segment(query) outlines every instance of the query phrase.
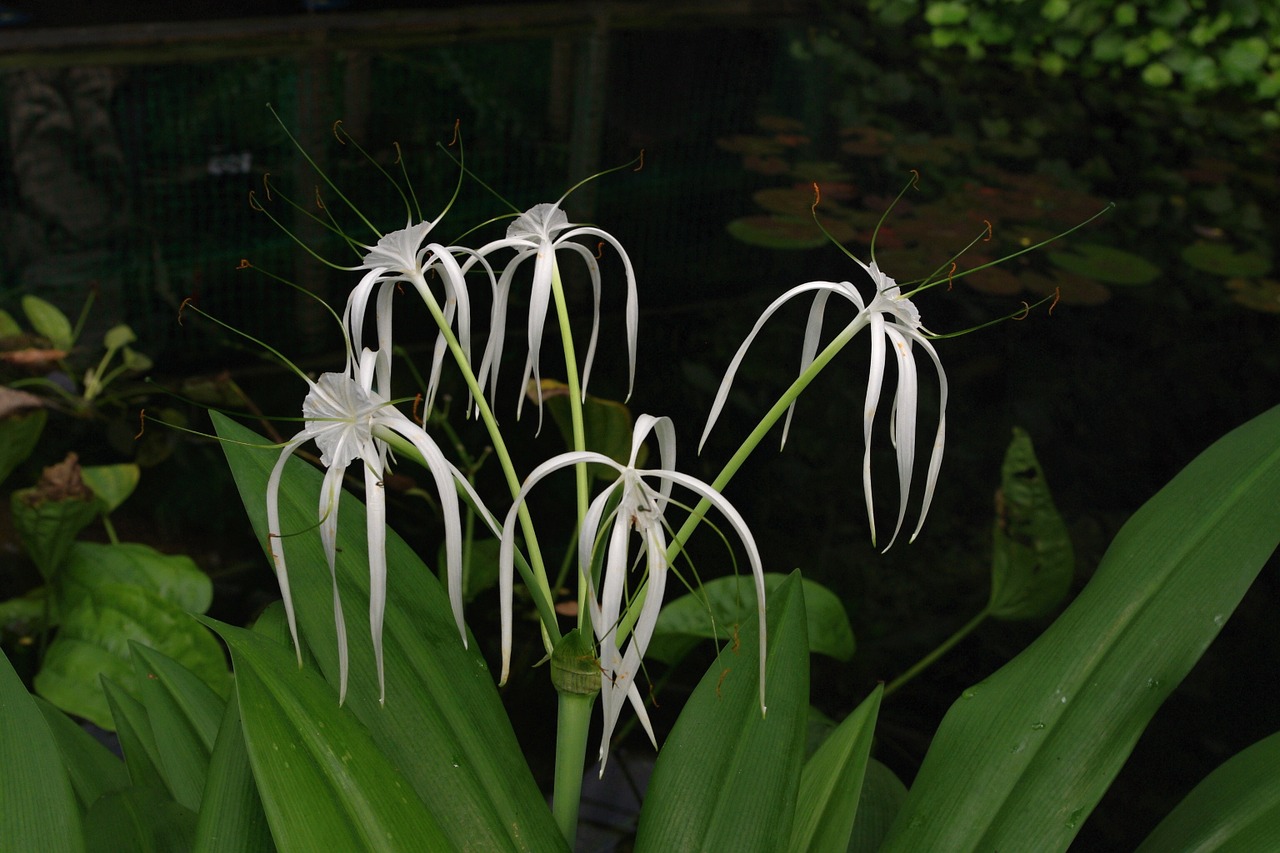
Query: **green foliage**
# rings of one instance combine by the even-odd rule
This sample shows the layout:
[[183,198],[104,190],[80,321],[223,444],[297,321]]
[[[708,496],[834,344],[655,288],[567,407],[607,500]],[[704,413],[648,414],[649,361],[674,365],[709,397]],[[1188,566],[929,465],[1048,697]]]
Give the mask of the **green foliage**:
[[1280,37],[1280,6],[1265,0],[1238,0],[1224,7],[1174,0],[1132,0],[1118,5],[1106,0],[1051,0],[1042,4],[1001,0],[951,0],[921,4],[919,0],[871,0],[870,9],[884,23],[893,27],[915,19],[924,23],[923,41],[941,50],[963,49],[969,59],[997,58],[1022,68],[1037,68],[1054,76],[1065,73],[1118,80],[1135,73],[1146,84],[1155,88],[1175,88],[1192,98],[1210,98],[1224,92],[1259,103],[1268,110],[1264,119],[1273,125],[1280,121],[1276,98],[1280,85],[1280,57],[1270,48]]
[[[751,578],[739,575],[715,579],[705,583],[697,590],[667,603],[662,609],[646,656],[658,660],[673,663],[683,658],[703,639],[723,643],[737,636],[742,626],[757,619],[754,585]],[[844,661],[851,660],[855,647],[854,635],[843,605],[832,592],[816,582],[802,580],[802,586],[806,607],[809,651]],[[765,589],[770,593],[788,578],[778,573],[765,573]]]

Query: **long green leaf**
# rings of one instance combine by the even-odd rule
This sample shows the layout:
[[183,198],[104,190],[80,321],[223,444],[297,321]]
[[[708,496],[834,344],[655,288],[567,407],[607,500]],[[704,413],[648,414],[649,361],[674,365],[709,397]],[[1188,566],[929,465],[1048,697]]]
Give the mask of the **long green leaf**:
[[1202,780],[1157,827],[1138,849],[1138,853],[1252,853],[1275,848],[1280,837],[1280,733],[1276,733],[1238,753]]
[[84,841],[80,810],[57,744],[42,714],[5,656],[0,655],[0,786],[0,853],[26,853],[38,850],[83,851]]
[[233,694],[226,707],[211,757],[196,830],[194,853],[221,853],[226,850],[241,853],[271,853],[275,847],[253,776],[241,725],[238,697]]
[[848,847],[848,853],[874,853],[879,850],[896,816],[908,795],[907,788],[887,766],[874,759],[870,759],[866,768],[855,822]]
[[89,808],[101,795],[129,787],[128,771],[123,762],[87,731],[50,703],[36,696],[35,700],[57,743],[72,784],[82,809]]
[[336,693],[316,672],[297,668],[295,656],[275,642],[245,630],[213,623],[230,647],[235,668],[242,726],[252,769],[275,842],[282,851],[412,851],[449,849],[450,845],[438,825],[353,714],[338,705]]
[[881,684],[832,732],[805,765],[802,773],[795,820],[788,851],[838,851],[848,848],[859,805],[864,777],[869,759],[875,725],[883,693]]
[[132,786],[165,789],[166,785],[159,750],[144,706],[108,677],[103,676],[101,680],[103,692],[111,713]]
[[1199,456],[1132,517],[1117,536],[1088,587],[1038,640],[988,679],[965,692],[946,715],[884,849],[891,851],[917,851],[1064,850],[1108,787],[1152,716],[1212,641],[1280,540],[1280,410],[1278,406],[1227,435]]
[[757,622],[750,619],[740,633],[739,643],[726,646],[700,682],[659,753],[640,818],[636,850],[651,853],[704,850],[782,851],[790,838],[803,759],[808,708],[809,676],[805,604],[797,571],[769,597],[766,685],[767,718],[761,715],[758,672],[759,642]]
[[85,817],[87,853],[119,853],[125,851],[140,853],[174,853],[191,849],[196,817],[190,810],[171,799],[164,789],[148,787],[131,787],[124,790],[108,793],[94,803]]
[[225,703],[196,675],[162,654],[135,643],[131,645],[132,660],[141,686],[140,692],[155,739],[161,771],[176,801],[194,813],[200,809],[210,756]]
[[[496,690],[496,681],[472,639],[464,649],[445,594],[433,574],[393,531],[388,531],[386,547],[390,573],[384,639],[387,702],[380,706],[367,615],[369,588],[365,519],[361,503],[348,494],[341,501],[338,537],[339,588],[344,602],[352,665],[346,705],[364,724],[389,760],[408,780],[457,849],[553,851],[567,847],[526,764]],[[284,540],[301,634],[330,684],[337,685],[338,669],[331,583],[315,525],[321,477],[317,471],[294,459],[286,467],[280,492],[281,525],[285,531],[305,531]],[[214,417],[242,498],[261,543],[266,543],[265,486],[279,451],[258,449],[229,441],[262,445],[264,440],[224,417]]]

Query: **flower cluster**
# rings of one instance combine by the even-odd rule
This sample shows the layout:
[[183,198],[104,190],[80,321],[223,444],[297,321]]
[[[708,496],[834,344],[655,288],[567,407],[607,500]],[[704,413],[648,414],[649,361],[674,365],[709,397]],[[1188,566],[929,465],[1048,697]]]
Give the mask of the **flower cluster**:
[[[576,240],[589,237],[615,248],[625,268],[628,393],[634,382],[638,317],[635,275],[628,255],[611,235],[593,226],[571,224],[559,203],[535,205],[512,222],[504,238],[473,249],[430,241],[437,217],[379,237],[355,269],[364,273],[350,294],[342,318],[348,345],[348,367],[312,382],[303,408],[305,428],[285,445],[270,478],[267,496],[271,544],[291,629],[297,639],[277,507],[279,482],[285,460],[305,441],[316,441],[326,470],[319,506],[320,533],[332,575],[335,571],[336,514],[344,471],[358,459],[365,472],[371,590],[370,612],[380,688],[383,694],[381,629],[387,582],[383,480],[392,461],[388,439],[409,441],[433,477],[444,520],[449,596],[462,640],[466,642],[460,574],[461,526],[458,492],[463,490],[501,540],[499,570],[503,682],[510,668],[514,569],[519,558],[516,527],[529,523],[525,502],[532,488],[556,470],[593,464],[614,469],[617,479],[590,498],[583,479],[576,549],[591,629],[598,645],[604,724],[600,755],[602,773],[611,736],[627,700],[652,740],[653,734],[636,681],[662,605],[671,558],[683,548],[686,530],[672,538],[666,519],[675,485],[701,499],[691,516],[699,520],[712,507],[726,518],[744,547],[755,580],[761,636],[760,701],[765,710],[765,593],[762,560],[746,522],[720,492],[732,471],[712,485],[676,470],[674,429],[669,419],[644,415],[637,417],[626,464],[581,446],[536,466],[522,482],[509,471],[514,500],[501,526],[425,430],[395,407],[391,397],[392,303],[398,287],[408,284],[425,303],[436,323],[436,341],[426,396],[428,410],[436,394],[445,355],[450,352],[470,387],[475,411],[483,414],[504,465],[508,464],[489,406],[494,404],[511,292],[519,269],[533,258],[523,385],[541,390],[541,342],[552,300],[562,307],[557,256],[566,251],[586,264],[595,308],[582,373],[582,402],[597,349],[602,277],[595,252]],[[864,414],[863,489],[874,542],[875,524],[870,468],[871,435],[891,348],[898,375],[890,420],[901,492],[894,540],[903,526],[914,469],[918,391],[914,346],[922,348],[935,364],[940,387],[939,418],[926,480],[918,534],[932,497],[943,452],[947,382],[940,360],[912,302],[874,262],[862,265],[875,287],[869,301],[850,282],[813,281],[791,288],[768,306],[734,356],[717,393],[703,436],[703,444],[720,415],[745,353],[767,320],[796,295],[814,293],[801,352],[801,373],[786,409],[785,439],[796,395],[840,347],[865,327],[870,327],[871,361]],[[491,296],[489,337],[478,365],[473,365],[471,280],[485,280]],[[858,314],[819,355],[826,303],[833,294],[853,304]],[[345,696],[347,672],[346,639],[336,576],[333,603],[340,647],[341,691]],[[641,449],[648,437],[657,439],[659,466],[640,468]],[[563,311],[558,314],[569,366],[577,367]],[[377,348],[365,348],[365,327],[372,306]],[[506,248],[515,252],[502,266],[494,259]],[[632,554],[632,535],[639,540],[639,555]],[[525,547],[536,549],[525,527]]]

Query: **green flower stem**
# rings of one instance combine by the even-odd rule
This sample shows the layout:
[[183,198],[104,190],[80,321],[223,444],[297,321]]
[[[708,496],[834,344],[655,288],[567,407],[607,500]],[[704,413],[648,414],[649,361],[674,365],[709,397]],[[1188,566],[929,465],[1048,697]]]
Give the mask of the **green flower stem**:
[[[586,451],[583,404],[572,333],[564,291],[557,264],[553,254],[551,284],[565,359],[566,381],[568,388],[574,451]],[[575,466],[578,527],[586,514],[589,500],[587,464],[581,463]],[[578,628],[584,627],[587,608],[587,585],[580,576],[578,586]]]
[[928,654],[886,686],[883,695],[888,696],[907,683],[935,662],[980,625],[990,615],[990,606],[985,608]]
[[[519,493],[521,485],[501,432],[468,360],[423,276],[419,273],[413,282],[445,340],[461,372],[491,439],[495,454],[503,471],[513,498]],[[523,580],[534,596],[543,624],[544,631],[552,646],[558,641],[561,635],[555,617],[553,599],[535,530],[525,504],[521,503],[518,516],[525,539],[529,562],[517,561]]]
[[[788,388],[768,411],[730,459],[725,464],[711,485],[720,494],[746,460],[791,405],[825,367],[861,329],[869,323],[870,314],[865,310],[860,312],[814,359],[810,365]],[[675,559],[709,508],[711,502],[704,498],[699,501],[672,540],[666,555],[669,563]],[[617,636],[620,643],[628,636],[638,617],[647,593],[647,580],[642,586],[621,619]]]

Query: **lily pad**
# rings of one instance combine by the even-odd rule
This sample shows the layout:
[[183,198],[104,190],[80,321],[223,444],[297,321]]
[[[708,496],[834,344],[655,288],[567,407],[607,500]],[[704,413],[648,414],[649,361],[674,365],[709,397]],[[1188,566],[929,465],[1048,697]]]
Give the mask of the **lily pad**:
[[1160,275],[1160,269],[1139,255],[1117,248],[1096,244],[1079,244],[1066,251],[1048,252],[1048,260],[1059,268],[1097,281],[1115,285],[1140,285],[1149,283]]
[[[812,249],[826,245],[829,241],[812,219],[778,216],[750,216],[734,220],[726,226],[731,236],[747,244],[770,249]],[[841,229],[842,223],[824,223],[837,240],[852,239],[852,230],[844,226],[839,235],[831,226]],[[846,229],[848,233],[848,238],[841,236]]]
[[1232,294],[1233,301],[1253,310],[1270,313],[1280,313],[1280,281],[1273,279],[1256,279],[1232,278],[1226,282],[1225,286]]
[[1271,269],[1271,262],[1261,252],[1253,251],[1237,252],[1230,244],[1199,241],[1187,247],[1181,253],[1183,260],[1190,266],[1198,270],[1227,277],[1251,278],[1266,275]]

